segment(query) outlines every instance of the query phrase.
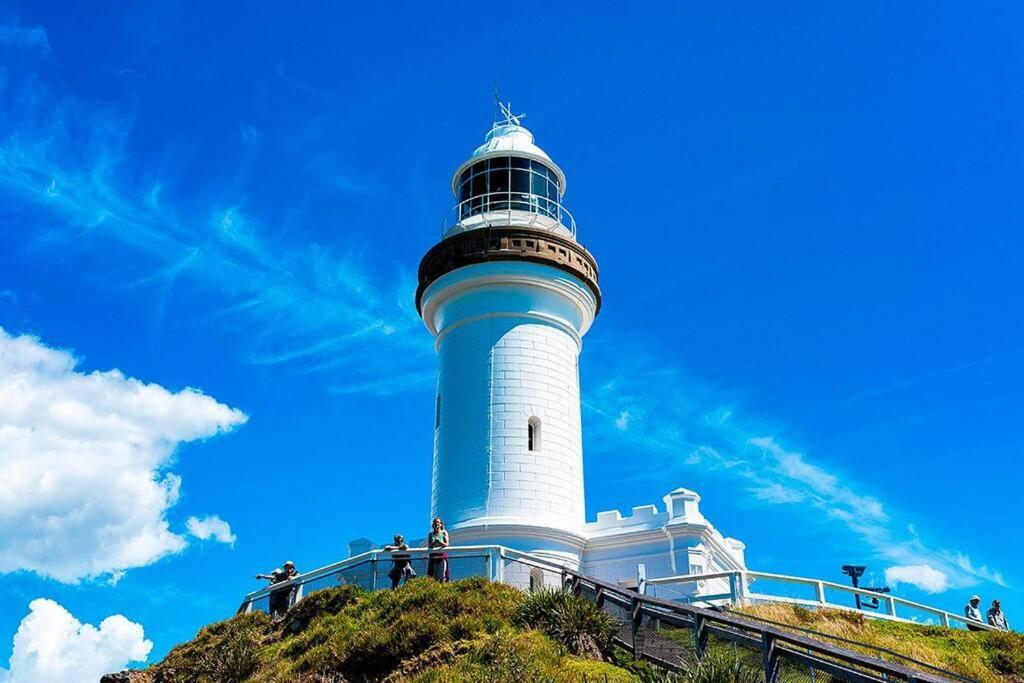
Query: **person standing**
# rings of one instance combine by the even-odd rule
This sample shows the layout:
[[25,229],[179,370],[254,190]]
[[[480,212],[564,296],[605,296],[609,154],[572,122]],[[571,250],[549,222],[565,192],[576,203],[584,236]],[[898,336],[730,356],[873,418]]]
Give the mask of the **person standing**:
[[395,545],[387,545],[384,549],[392,554],[393,561],[393,565],[388,575],[392,583],[391,589],[397,589],[401,582],[415,578],[416,574],[411,565],[411,555],[407,553],[408,547],[401,534],[396,534],[393,539]]
[[[297,592],[297,586],[293,585],[271,591],[268,601],[268,608],[271,616],[276,619],[283,616],[293,603],[293,597]],[[269,580],[272,587],[290,580],[299,575],[293,561],[287,561],[282,568],[277,568],[269,574],[257,574],[255,578]]]
[[1002,630],[1009,630],[1009,626],[1005,614],[1001,610],[1001,604],[999,600],[993,600],[991,608],[987,612],[987,621],[989,625]]
[[972,631],[983,630],[971,624],[970,621],[973,621],[983,623],[982,616],[979,606],[981,600],[978,595],[973,595],[964,609],[965,616],[968,621],[967,628]]
[[428,575],[438,581],[446,583],[449,579],[448,557],[446,550],[449,544],[449,537],[442,520],[438,517],[432,520],[431,529],[427,538],[427,544],[430,551],[428,565]]

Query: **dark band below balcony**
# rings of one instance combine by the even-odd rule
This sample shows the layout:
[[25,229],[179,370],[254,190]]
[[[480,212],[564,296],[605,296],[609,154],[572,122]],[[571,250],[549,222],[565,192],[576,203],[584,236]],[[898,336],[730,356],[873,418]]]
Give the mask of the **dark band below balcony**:
[[421,313],[421,302],[424,291],[435,281],[449,272],[465,266],[492,261],[524,261],[548,265],[567,272],[582,281],[595,295],[597,312],[601,306],[601,294],[598,284],[598,269],[596,261],[586,249],[576,242],[548,231],[526,228],[504,227],[475,229],[453,235],[441,241],[428,251],[420,263],[416,299],[417,310]]

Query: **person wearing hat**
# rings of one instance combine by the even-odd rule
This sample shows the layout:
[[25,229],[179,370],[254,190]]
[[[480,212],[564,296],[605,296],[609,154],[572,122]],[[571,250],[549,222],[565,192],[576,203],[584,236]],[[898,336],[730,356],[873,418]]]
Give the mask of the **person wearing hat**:
[[[290,586],[277,590],[273,590],[270,594],[268,602],[268,608],[271,616],[275,618],[283,616],[290,607],[293,601],[293,596],[297,591],[297,586]],[[256,574],[257,579],[269,580],[271,586],[285,582],[297,576],[298,572],[293,561],[284,562],[283,568],[279,567],[269,574]]]
[[993,600],[991,608],[987,612],[987,621],[989,625],[1002,630],[1009,630],[1009,626],[1005,614],[1001,610],[1001,604],[999,600]]
[[969,620],[967,624],[967,628],[972,631],[977,630],[984,630],[972,625],[970,621],[979,622],[983,623],[982,616],[979,606],[981,600],[978,595],[972,595],[964,611],[966,619]]

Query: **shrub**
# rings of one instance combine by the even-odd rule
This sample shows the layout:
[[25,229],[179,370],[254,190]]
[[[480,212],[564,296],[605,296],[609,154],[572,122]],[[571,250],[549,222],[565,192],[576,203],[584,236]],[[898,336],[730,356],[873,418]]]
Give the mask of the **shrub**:
[[241,683],[251,677],[260,667],[261,661],[259,654],[265,637],[272,627],[270,617],[261,612],[252,612],[202,628],[193,641],[173,648],[157,669],[163,680],[176,683]]
[[324,589],[313,592],[296,603],[288,612],[283,622],[282,627],[283,632],[287,634],[298,633],[306,629],[313,620],[324,616],[338,614],[346,607],[356,602],[364,596],[365,592],[357,586],[348,585]]
[[706,653],[699,661],[694,662],[684,676],[684,680],[690,683],[761,683],[764,673],[762,669],[744,665],[736,660],[729,651],[714,651]]
[[609,649],[616,628],[614,620],[607,614],[582,597],[561,590],[539,590],[525,599],[513,617],[513,621],[518,625],[539,630],[577,655],[598,659]]

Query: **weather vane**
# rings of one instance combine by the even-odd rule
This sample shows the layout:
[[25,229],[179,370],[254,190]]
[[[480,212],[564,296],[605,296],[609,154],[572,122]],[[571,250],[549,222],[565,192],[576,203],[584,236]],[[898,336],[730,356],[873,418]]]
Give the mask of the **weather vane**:
[[512,113],[511,102],[504,103],[500,101],[498,89],[498,82],[494,81],[494,97],[495,107],[494,116],[495,118],[493,127],[497,127],[507,125],[519,126],[522,119],[527,118],[525,113],[516,115]]

